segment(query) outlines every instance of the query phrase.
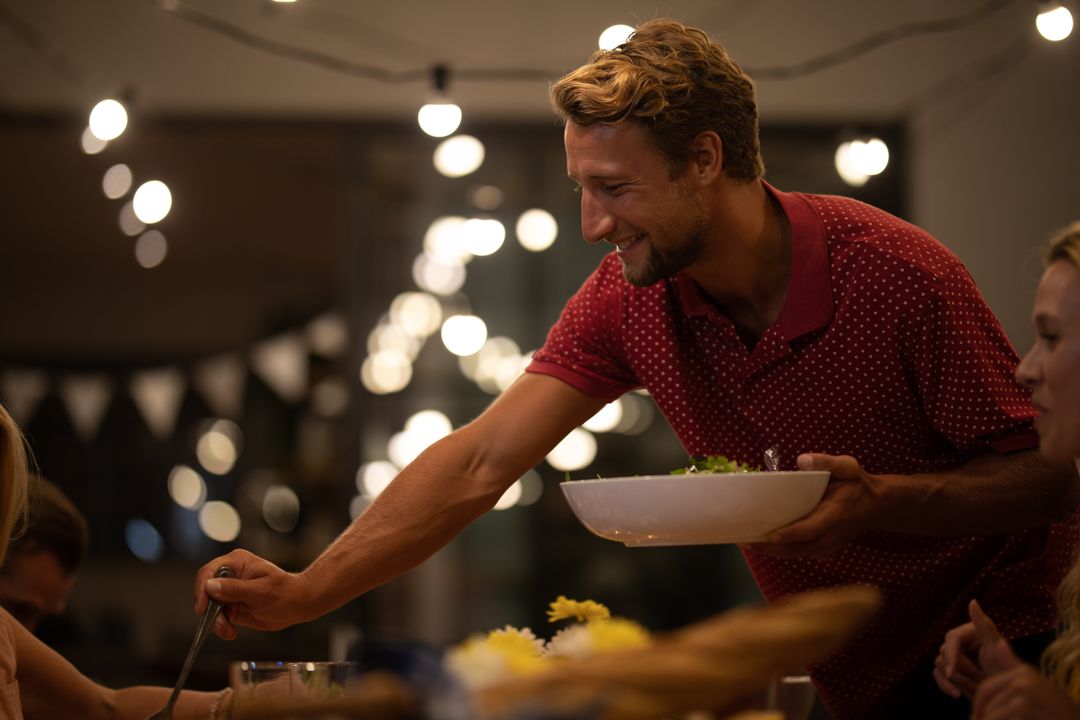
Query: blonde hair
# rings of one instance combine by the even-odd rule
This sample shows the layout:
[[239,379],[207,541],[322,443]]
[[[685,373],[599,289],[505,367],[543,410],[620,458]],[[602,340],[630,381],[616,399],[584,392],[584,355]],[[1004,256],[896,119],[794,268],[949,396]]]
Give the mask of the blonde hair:
[[750,182],[764,174],[758,131],[758,112],[753,82],[719,44],[713,42],[705,32],[668,19],[655,19],[640,25],[625,43],[610,51],[597,51],[586,64],[552,84],[551,101],[562,118],[580,125],[615,123],[628,119],[644,124],[659,150],[666,156],[673,175],[687,165],[692,141],[702,132],[715,131],[721,139],[725,175],[732,180]]
[[[1080,556],[1060,584],[1058,595],[1060,617],[1057,637],[1046,649],[1041,658],[1042,671],[1075,700],[1080,701]],[[1080,220],[1058,231],[1050,241],[1045,256],[1046,264],[1062,260],[1068,261],[1080,270]]]
[[1056,233],[1051,239],[1045,255],[1046,264],[1062,259],[1068,260],[1080,269],[1080,221],[1076,221]]
[[29,471],[27,463],[27,454],[22,433],[3,405],[0,405],[0,563],[2,563],[13,535],[25,525],[27,488],[29,480]]

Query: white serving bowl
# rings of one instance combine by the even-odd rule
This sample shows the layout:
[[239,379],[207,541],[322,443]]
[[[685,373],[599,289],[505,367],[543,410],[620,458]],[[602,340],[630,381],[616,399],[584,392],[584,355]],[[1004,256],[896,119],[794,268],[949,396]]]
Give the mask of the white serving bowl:
[[638,476],[565,481],[560,484],[573,512],[585,527],[598,536],[633,546],[687,545],[760,542],[771,531],[807,515],[821,499],[830,476],[828,470],[778,472],[700,473]]

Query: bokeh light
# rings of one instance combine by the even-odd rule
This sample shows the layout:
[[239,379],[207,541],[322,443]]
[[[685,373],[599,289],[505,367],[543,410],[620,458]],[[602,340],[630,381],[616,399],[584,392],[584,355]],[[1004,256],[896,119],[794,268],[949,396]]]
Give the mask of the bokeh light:
[[140,518],[136,518],[129,521],[126,525],[124,533],[125,542],[129,550],[139,559],[148,563],[157,563],[162,557],[165,549],[163,538],[156,528],[148,521]]
[[558,225],[554,217],[546,210],[536,208],[527,210],[520,215],[514,227],[519,244],[526,249],[533,252],[539,252],[545,250],[551,246],[557,237]]
[[487,256],[493,254],[501,248],[504,242],[506,233],[504,225],[499,220],[482,218],[471,218],[465,222],[462,231],[465,238],[466,247],[470,253],[476,256]]
[[597,444],[595,437],[589,431],[579,428],[575,428],[546,455],[547,462],[554,468],[561,471],[574,471],[587,467],[596,458]]
[[232,470],[239,456],[242,436],[238,427],[229,420],[216,420],[209,424],[207,428],[199,436],[196,443],[196,456],[200,464],[206,471],[216,475],[225,475]]
[[443,324],[441,330],[441,338],[446,348],[452,353],[459,356],[470,355],[479,351],[488,337],[486,325],[481,318],[471,315],[455,315],[447,319]]
[[416,338],[426,338],[439,329],[443,320],[442,305],[436,297],[426,292],[404,292],[395,297],[390,306],[389,313],[390,322],[401,328],[407,333]]
[[393,480],[398,472],[398,468],[391,462],[380,460],[365,463],[361,465],[356,474],[356,487],[359,492],[371,498],[378,496]]
[[199,509],[206,499],[206,485],[201,475],[187,465],[176,465],[170,473],[168,480],[168,486],[170,497],[180,506],[190,510]]
[[492,508],[498,511],[509,509],[518,503],[522,495],[522,485],[520,480],[515,480],[502,495]]
[[462,177],[475,171],[482,165],[485,154],[484,146],[477,138],[467,135],[456,135],[440,143],[435,150],[433,160],[436,169],[445,176],[453,178]]
[[442,216],[433,221],[425,232],[423,243],[425,253],[443,261],[450,261],[462,264],[472,258],[466,246],[463,231],[467,218],[459,216]]
[[172,198],[170,190],[164,182],[157,180],[152,180],[141,184],[135,192],[133,199],[133,207],[136,215],[143,223],[152,224],[162,221],[169,213],[172,205]]
[[130,237],[135,237],[146,230],[146,224],[139,219],[134,210],[133,202],[127,202],[121,208],[118,217],[118,223],[122,233]]
[[218,542],[232,542],[238,537],[241,529],[241,519],[236,509],[228,503],[221,501],[211,501],[204,504],[199,511],[198,518],[199,526],[208,537]]
[[133,180],[132,170],[125,164],[120,163],[112,166],[103,174],[102,186],[104,194],[110,199],[119,199],[128,193],[131,187]]
[[609,432],[615,429],[619,424],[623,416],[623,409],[621,400],[618,399],[602,407],[596,414],[581,426],[592,432]]
[[82,134],[80,141],[80,146],[86,155],[94,155],[99,153],[106,149],[108,142],[100,139],[94,135],[88,126]]
[[412,365],[408,356],[398,350],[383,350],[368,356],[362,363],[360,375],[363,386],[370,392],[377,394],[388,394],[400,391],[407,387],[412,377]]
[[413,278],[419,288],[441,296],[451,295],[462,288],[466,279],[466,270],[461,261],[455,260],[441,259],[423,252],[415,259],[412,270]]
[[106,99],[97,103],[91,111],[89,118],[89,128],[92,134],[100,140],[109,141],[119,137],[124,131],[127,125],[128,119],[126,110],[121,103],[113,99]]
[[168,250],[168,244],[164,235],[159,230],[149,230],[142,233],[135,242],[134,253],[137,263],[145,269],[151,269],[158,266],[165,260]]
[[263,499],[262,508],[264,520],[273,530],[283,533],[291,532],[295,528],[299,518],[300,506],[300,500],[296,493],[289,487],[282,485],[275,485],[268,489]]

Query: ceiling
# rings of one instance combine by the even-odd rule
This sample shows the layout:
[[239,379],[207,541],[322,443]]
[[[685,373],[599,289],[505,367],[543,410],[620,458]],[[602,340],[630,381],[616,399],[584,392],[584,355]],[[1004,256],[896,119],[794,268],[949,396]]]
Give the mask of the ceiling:
[[[441,62],[451,69],[449,92],[464,109],[463,131],[502,122],[551,123],[546,85],[587,58],[605,26],[667,15],[710,31],[757,78],[763,123],[900,122],[967,78],[982,63],[1032,32],[1033,3],[1028,0],[915,0],[871,3],[864,0],[651,0],[444,1],[302,0],[286,6],[266,0],[0,0],[0,150],[7,172],[0,176],[0,303],[21,306],[20,321],[0,332],[0,362],[144,362],[250,341],[278,307],[324,307],[343,266],[345,199],[341,182],[349,124],[372,121],[409,130],[429,89],[430,69]],[[101,174],[116,161],[130,164],[139,183],[151,173],[169,177],[177,203],[199,212],[174,213],[159,226],[170,238],[169,260],[150,274],[138,267],[116,224],[117,203],[101,198]],[[129,131],[100,155],[88,158],[78,151],[78,138],[91,105],[106,95],[129,100]],[[784,75],[819,60],[822,70]]]
[[[1029,0],[910,0],[903,2],[866,2],[862,0],[612,0],[523,2],[500,0],[365,0],[303,0],[287,5],[264,0],[0,0],[0,111],[27,113],[84,113],[102,95],[127,94],[135,114],[412,119],[427,90],[429,69],[439,62],[451,67],[450,91],[464,109],[465,119],[548,118],[546,82],[583,62],[601,30],[614,23],[632,24],[656,16],[669,16],[710,31],[757,78],[764,120],[901,118],[919,95],[950,73],[992,53],[1021,32],[1030,32],[1034,6]],[[819,58],[869,38],[865,54],[823,70],[791,79],[768,79],[773,71]],[[888,42],[881,35],[912,24],[944,22],[941,31]],[[527,70],[529,80],[469,79],[470,71]],[[369,69],[408,76],[404,82],[382,82],[362,75]]]

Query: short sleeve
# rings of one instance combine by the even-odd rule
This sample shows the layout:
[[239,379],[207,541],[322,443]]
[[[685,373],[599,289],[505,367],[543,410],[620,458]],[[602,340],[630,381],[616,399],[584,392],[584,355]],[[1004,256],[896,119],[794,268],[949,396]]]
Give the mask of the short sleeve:
[[625,287],[617,257],[610,253],[568,302],[555,325],[551,328],[544,345],[535,354],[526,371],[549,375],[560,379],[590,396],[609,402],[640,385],[633,372],[622,358],[623,332],[627,319]]
[[910,335],[917,340],[909,356],[918,393],[931,424],[957,448],[967,450],[988,446],[1002,453],[1035,447],[1038,441],[1032,425],[1035,413],[1029,392],[1014,379],[1018,356],[993,313],[982,298],[966,269],[958,262],[951,264],[926,284],[916,328]]

